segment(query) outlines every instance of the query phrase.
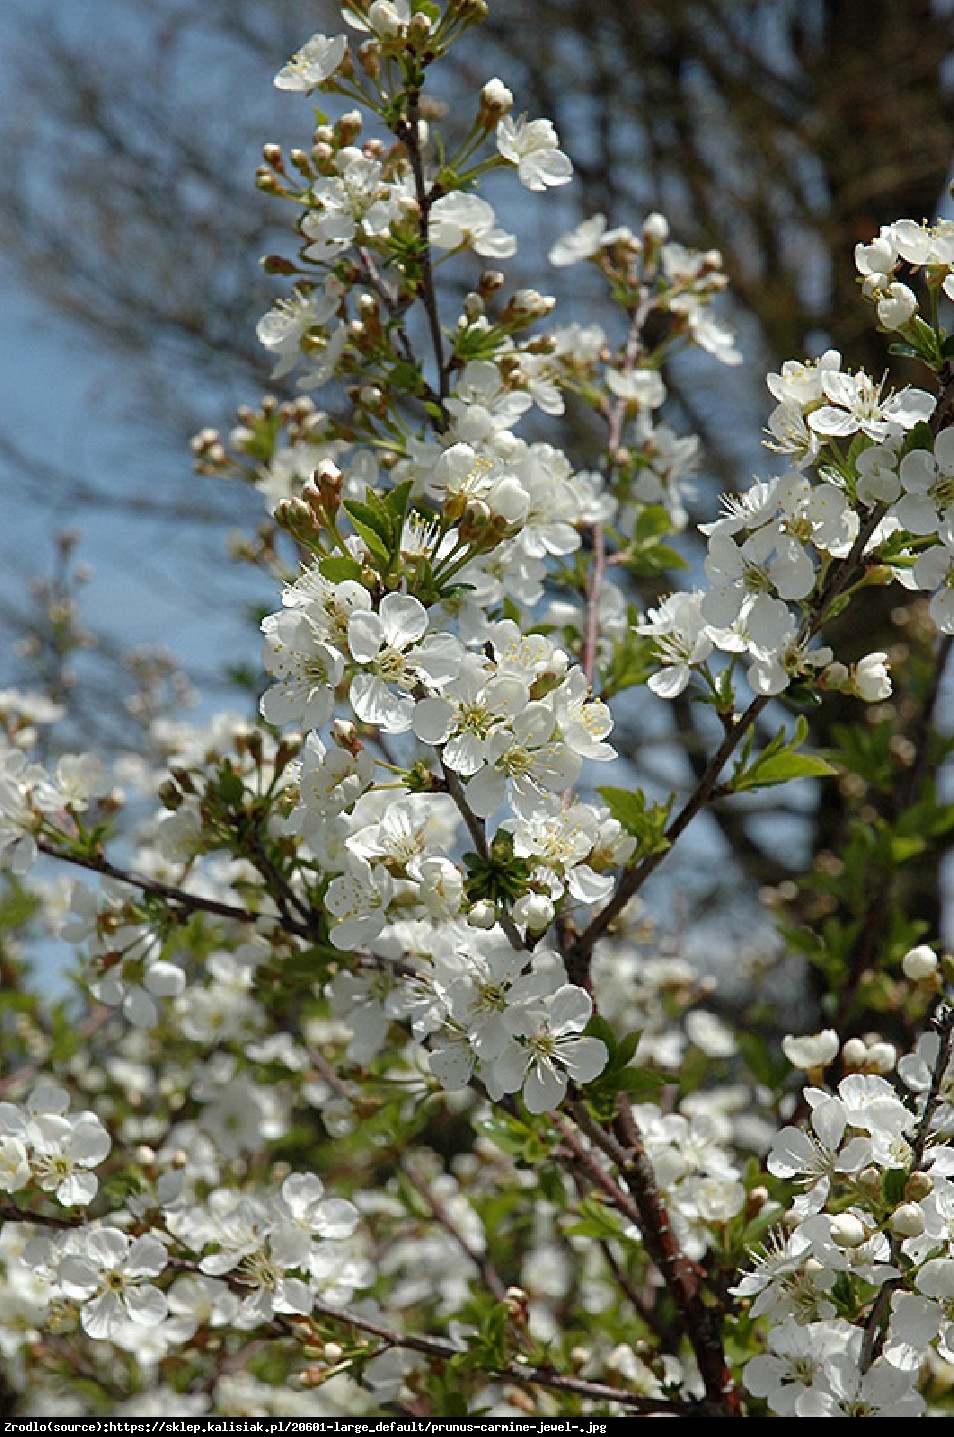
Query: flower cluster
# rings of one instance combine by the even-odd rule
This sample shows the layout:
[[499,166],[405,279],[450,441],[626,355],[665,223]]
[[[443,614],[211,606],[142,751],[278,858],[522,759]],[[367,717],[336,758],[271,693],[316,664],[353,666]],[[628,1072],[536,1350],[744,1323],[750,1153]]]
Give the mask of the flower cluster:
[[[717,517],[691,524],[700,443],[674,428],[675,368],[685,352],[732,367],[743,359],[719,306],[728,281],[721,253],[686,249],[655,211],[633,228],[586,217],[548,248],[554,271],[581,265],[602,296],[585,322],[560,322],[552,296],[502,273],[526,235],[482,193],[489,174],[543,201],[573,170],[551,121],[522,114],[497,76],[450,116],[425,93],[431,69],[487,9],[482,0],[344,0],[345,34],[312,36],[276,75],[278,90],[340,104],[335,118],[318,111],[307,150],[265,145],[258,187],[288,202],[292,255],[267,255],[264,268],[293,282],[256,325],[277,388],[294,397],[242,409],[228,439],[204,429],[192,444],[198,468],[257,490],[268,517],[241,552],[266,570],[277,598],[260,622],[262,676],[246,715],[220,714],[206,726],[155,721],[142,751],[111,763],[56,748],[57,707],[38,694],[0,694],[0,906],[13,936],[0,953],[0,1344],[16,1409],[61,1398],[71,1362],[93,1411],[368,1416],[386,1405],[427,1415],[948,1416],[954,1369],[954,1026],[945,999],[954,971],[918,920],[886,916],[894,873],[951,826],[933,780],[941,752],[930,732],[940,675],[908,651],[920,706],[907,734],[876,727],[895,692],[887,647],[841,653],[834,620],[874,585],[918,596],[939,632],[954,633],[954,469],[947,336],[938,322],[938,295],[954,298],[953,231],[896,221],[855,256],[877,323],[931,378],[896,392],[828,351],[770,373],[766,442],[781,471],[725,498]],[[820,1005],[856,1029],[769,1037],[792,1023],[776,993],[757,992],[768,939],[731,939],[742,999],[690,965],[678,935],[659,930],[643,892],[688,826],[726,801],[798,778],[836,776],[859,824],[811,873],[761,892],[776,908],[806,904],[778,944],[809,955],[831,986]],[[20,953],[41,931],[82,950],[76,1001],[46,1007],[19,979]],[[832,692],[877,706],[822,754],[800,753],[810,724],[769,736],[771,714],[818,706]],[[677,777],[657,757],[654,697],[702,718]],[[674,929],[694,895],[676,861],[668,892]],[[51,860],[82,870],[82,882],[46,882]],[[891,1014],[890,1041],[854,1014]],[[559,446],[584,414],[582,456]],[[882,791],[903,771],[897,803]]]

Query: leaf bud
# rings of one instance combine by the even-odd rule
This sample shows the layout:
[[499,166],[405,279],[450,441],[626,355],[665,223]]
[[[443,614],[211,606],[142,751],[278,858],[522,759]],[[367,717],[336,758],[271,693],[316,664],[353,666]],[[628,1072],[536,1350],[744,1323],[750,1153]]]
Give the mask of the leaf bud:
[[280,255],[266,255],[260,261],[264,273],[271,275],[290,275],[297,272],[297,267],[294,262]]

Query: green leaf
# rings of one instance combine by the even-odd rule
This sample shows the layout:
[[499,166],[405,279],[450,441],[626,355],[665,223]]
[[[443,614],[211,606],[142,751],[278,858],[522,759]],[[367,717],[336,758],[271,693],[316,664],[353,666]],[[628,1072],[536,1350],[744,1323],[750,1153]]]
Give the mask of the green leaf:
[[392,547],[396,548],[400,541],[407,512],[409,500],[413,484],[413,480],[407,480],[398,485],[386,495],[384,506],[391,523],[391,539]]
[[755,734],[750,732],[734,768],[733,775],[727,786],[730,791],[743,792],[780,784],[802,778],[820,778],[834,775],[838,771],[827,760],[817,755],[802,754],[797,751],[804,742],[808,732],[807,720],[800,715],[796,723],[794,736],[790,739],[786,730],[782,728],[755,759],[751,757]]
[[933,452],[934,444],[934,436],[929,423],[925,421],[920,421],[908,432],[906,444],[906,452],[915,449],[925,449]]
[[318,570],[323,577],[336,584],[349,580],[361,581],[362,575],[362,568],[358,561],[349,556],[341,555],[333,555],[320,560],[318,564]]
[[243,781],[233,768],[230,762],[226,760],[219,774],[216,787],[219,797],[230,807],[238,806],[243,802],[245,791]]
[[391,556],[388,548],[382,541],[376,531],[363,525],[360,521],[352,517],[352,523],[355,530],[364,541],[371,556],[381,564],[386,572],[390,562]]
[[580,1204],[580,1219],[563,1229],[566,1233],[604,1240],[616,1238],[620,1235],[621,1223],[618,1215],[603,1203],[593,1198],[584,1198]]
[[391,538],[391,525],[389,517],[380,500],[369,494],[368,498],[373,502],[365,502],[357,500],[345,500],[343,506],[353,523],[373,532],[386,546]]
[[664,804],[649,804],[645,794],[640,790],[632,791],[615,787],[600,787],[597,791],[607,806],[611,814],[628,833],[639,840],[638,858],[646,857],[667,850],[669,843],[665,831],[672,805],[672,797]]
[[779,784],[802,778],[829,777],[838,772],[827,760],[818,756],[797,754],[789,750],[763,759],[757,759],[752,768],[735,778],[731,785],[733,791],[740,792]]

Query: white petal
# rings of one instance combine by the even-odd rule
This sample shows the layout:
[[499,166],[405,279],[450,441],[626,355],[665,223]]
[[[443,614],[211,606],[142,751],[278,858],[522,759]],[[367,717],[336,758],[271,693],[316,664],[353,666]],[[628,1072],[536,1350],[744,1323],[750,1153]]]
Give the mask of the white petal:
[[125,1315],[125,1309],[117,1294],[110,1290],[101,1294],[83,1306],[80,1313],[81,1324],[89,1336],[99,1340],[109,1339],[121,1324]]
[[156,1326],[163,1322],[168,1314],[168,1302],[164,1293],[149,1283],[136,1287],[128,1287],[124,1292],[125,1305],[128,1315],[134,1322],[148,1326]]

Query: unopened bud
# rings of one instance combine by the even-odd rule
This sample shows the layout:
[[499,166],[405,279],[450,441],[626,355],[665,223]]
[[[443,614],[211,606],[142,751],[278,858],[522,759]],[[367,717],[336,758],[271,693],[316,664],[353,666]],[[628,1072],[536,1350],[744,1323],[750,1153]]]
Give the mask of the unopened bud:
[[486,534],[493,518],[491,508],[484,500],[477,498],[469,498],[459,521],[459,537],[463,543],[473,544],[480,541]]
[[478,929],[487,930],[493,927],[496,922],[497,917],[495,905],[488,900],[480,900],[473,904],[467,913],[467,922],[470,926]]
[[830,1238],[838,1246],[844,1248],[854,1248],[863,1245],[868,1236],[867,1230],[862,1222],[854,1213],[844,1212],[832,1218],[830,1228]]
[[410,22],[407,27],[407,38],[410,45],[418,48],[430,41],[433,25],[429,17],[421,10],[412,15]]
[[307,152],[299,148],[293,148],[290,152],[290,159],[295,168],[303,175],[307,178],[311,178],[313,174],[311,159]]
[[264,192],[278,192],[280,188],[278,181],[271,170],[260,166],[255,173],[255,184],[258,189]]
[[395,37],[404,33],[405,26],[395,6],[388,0],[374,0],[367,12],[367,22],[370,28],[378,35],[382,37]]
[[919,1202],[930,1195],[933,1191],[935,1184],[933,1179],[927,1172],[920,1170],[915,1170],[909,1176],[905,1186],[904,1197],[906,1202]]
[[512,915],[514,922],[525,927],[530,934],[539,934],[545,932],[553,920],[555,909],[552,901],[547,895],[538,893],[526,893],[513,904]]
[[652,247],[662,245],[668,240],[670,231],[669,224],[665,216],[655,211],[647,215],[644,221],[642,229],[644,241],[647,245]]
[[354,110],[341,115],[335,127],[337,140],[340,146],[345,147],[352,146],[360,133],[363,125],[363,117],[360,111]]
[[897,1059],[897,1051],[893,1045],[883,1040],[879,1040],[868,1046],[865,1066],[867,1071],[879,1074],[887,1074],[894,1069]]
[[938,967],[938,958],[934,951],[926,944],[921,944],[909,950],[902,960],[902,969],[906,977],[913,982],[920,982],[934,976]]
[[276,507],[274,514],[276,523],[299,541],[308,544],[316,535],[315,518],[307,503],[298,498],[291,498],[280,502]]
[[332,723],[331,734],[334,744],[355,756],[362,750],[363,744],[358,736],[356,726],[352,721],[344,719],[337,719]]
[[489,131],[495,129],[500,118],[511,110],[514,102],[513,94],[499,79],[495,78],[487,82],[481,91],[477,122],[482,129]]
[[919,1237],[924,1232],[926,1225],[926,1219],[920,1206],[912,1202],[906,1202],[897,1208],[888,1221],[888,1227],[894,1235],[902,1238]]
[[865,1066],[867,1055],[867,1047],[861,1038],[853,1038],[846,1041],[842,1048],[842,1060],[847,1069],[858,1070]]
[[358,59],[362,70],[368,78],[375,80],[380,77],[382,67],[381,46],[377,39],[365,41],[358,49]]

